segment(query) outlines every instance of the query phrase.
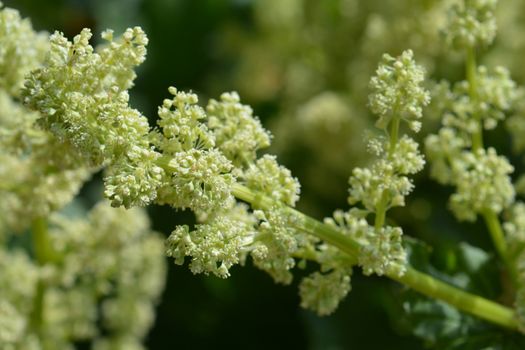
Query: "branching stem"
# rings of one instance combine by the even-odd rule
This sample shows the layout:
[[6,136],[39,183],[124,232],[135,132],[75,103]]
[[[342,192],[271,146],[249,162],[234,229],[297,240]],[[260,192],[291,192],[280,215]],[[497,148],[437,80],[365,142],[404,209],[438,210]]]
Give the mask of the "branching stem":
[[[409,266],[406,273],[402,276],[388,275],[388,277],[401,283],[427,296],[444,301],[463,311],[485,320],[513,330],[517,330],[518,324],[513,310],[489,300],[472,294],[450,285],[424,273],[420,272]],[[298,219],[294,222],[295,228],[306,233],[311,234],[336,247],[351,257],[352,261],[357,261],[360,248],[359,243],[345,235],[336,228],[318,221],[294,209],[287,207],[286,209]],[[259,208],[268,209],[280,204],[276,203],[271,199],[253,191],[240,184],[234,184],[232,193],[239,199],[247,202]]]

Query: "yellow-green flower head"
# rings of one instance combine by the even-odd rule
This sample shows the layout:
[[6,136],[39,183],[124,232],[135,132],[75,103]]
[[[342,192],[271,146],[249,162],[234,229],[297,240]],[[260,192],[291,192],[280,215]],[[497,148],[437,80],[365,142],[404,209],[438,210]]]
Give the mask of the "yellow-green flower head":
[[52,272],[47,280],[46,304],[43,322],[55,338],[67,340],[93,338],[99,336],[98,326],[101,322],[109,337],[126,336],[139,343],[152,325],[154,318],[154,307],[164,287],[165,269],[165,261],[162,257],[164,247],[163,238],[150,230],[146,213],[138,207],[128,210],[121,208],[111,208],[106,201],[96,205],[89,214],[87,220],[69,218],[58,216],[52,218],[51,242],[61,263],[52,267]]
[[373,164],[371,168],[355,168],[349,180],[350,187],[348,200],[351,205],[361,202],[365,209],[373,213],[385,196],[387,200],[387,208],[398,206],[404,206],[405,202],[405,198],[413,189],[412,181],[407,177],[396,173],[394,166],[389,161],[381,160]]
[[126,31],[119,39],[112,41],[112,36],[108,31],[102,36],[108,43],[95,51],[89,43],[91,35],[90,29],[85,29],[70,42],[62,34],[57,32],[50,37],[50,50],[42,68],[36,69],[28,76],[23,93],[25,104],[41,113],[42,117],[39,121],[44,128],[50,131],[67,146],[72,145],[84,159],[96,167],[107,161],[117,159],[128,152],[134,146],[149,148],[146,136],[149,132],[148,120],[136,110],[129,107],[129,96],[126,89],[132,86],[135,77],[134,68],[144,60],[147,38],[139,26]]
[[376,124],[380,128],[385,129],[392,117],[398,117],[407,122],[410,128],[416,132],[420,130],[421,124],[419,120],[422,116],[423,107],[427,105],[430,101],[430,93],[422,86],[425,70],[414,61],[412,50],[406,50],[399,57],[395,58],[387,54],[383,55],[382,60],[376,71],[376,75],[371,78],[370,85],[371,92],[369,96],[369,104],[371,111],[380,117]]
[[292,176],[290,170],[278,164],[275,156],[269,155],[265,155],[249,166],[242,176],[247,187],[251,189],[264,194],[277,201],[293,207],[299,198],[300,189],[300,185],[297,179]]
[[453,173],[452,164],[457,160],[461,159],[461,153],[469,144],[465,138],[459,136],[454,128],[444,127],[439,130],[438,135],[429,135],[425,141],[425,151],[431,166],[430,171],[430,176],[442,184],[450,184],[455,181],[455,177]]
[[509,175],[515,170],[505,157],[499,156],[493,148],[486,149],[488,150],[481,149],[475,152],[463,152],[460,159],[454,162],[454,182],[457,187],[457,192],[450,197],[450,206],[457,218],[461,220],[474,221],[477,214],[482,213],[487,209],[497,214],[512,204],[515,196],[515,190]]
[[[2,273],[0,276],[0,287],[2,290],[1,300],[9,302],[13,306],[22,314],[30,312],[32,308],[31,303],[36,292],[37,283],[39,278],[39,271],[37,267],[26,253],[20,250],[9,251],[3,248],[0,251],[0,266],[2,269]],[[0,314],[1,319],[2,314]]]
[[514,257],[523,250],[525,246],[525,203],[521,202],[516,202],[505,214],[506,221],[502,224],[505,231],[509,249],[512,251]]
[[498,122],[505,119],[505,113],[511,111],[515,106],[519,95],[516,83],[510,78],[510,73],[506,68],[498,66],[491,71],[484,66],[479,66],[477,73],[477,97],[475,101],[468,97],[470,88],[468,81],[463,81],[455,84],[453,90],[449,96],[451,100],[443,118],[443,124],[447,126],[452,126],[470,133],[477,132],[479,128],[478,123],[473,116],[473,113],[481,119],[483,128],[490,130],[496,127]]
[[[293,228],[295,217],[285,212],[281,208],[277,207],[270,210],[264,211],[258,210],[254,211],[254,215],[259,222],[257,228],[258,232],[251,253],[255,266],[270,274],[276,283],[288,284],[292,282],[293,276],[291,270],[295,265],[295,260],[292,255],[300,248],[301,238],[304,236]],[[307,242],[307,240],[302,241]]]
[[[161,237],[150,231],[147,216],[141,209],[111,209],[105,200],[94,207],[86,219],[74,219],[56,214],[52,216],[49,234],[50,245],[54,247],[54,260],[38,267],[25,252],[0,249],[0,268],[4,271],[0,275],[0,344],[4,347],[15,349],[41,349],[44,343],[58,349],[71,349],[74,342],[91,340],[102,335],[98,327],[103,324],[105,337],[124,337],[138,345],[154,322],[154,307],[164,287],[165,261],[162,256],[164,245]],[[43,331],[37,335],[30,321],[34,312],[34,303],[37,297],[39,282],[45,283],[45,298],[41,299],[43,311],[39,326]]]
[[30,111],[2,90],[0,90],[0,146],[2,150],[0,157],[0,181],[3,200],[0,203],[1,209],[4,213],[2,222],[12,230],[18,231],[25,230],[33,218],[46,216],[70,202],[83,184],[91,174],[76,157],[76,153],[68,149],[64,149],[50,133],[36,127],[35,121],[38,117],[38,113]]
[[221,94],[220,101],[211,99],[206,108],[208,115],[208,128],[213,132],[216,141],[216,145],[220,150],[235,166],[240,167],[255,161],[257,150],[268,147],[270,144],[271,136],[268,131],[263,128],[258,118],[253,116],[253,110],[249,106],[241,104],[239,95],[235,92]]
[[377,230],[371,227],[366,231],[366,234],[361,241],[366,241],[362,246],[359,256],[359,263],[363,268],[363,274],[368,275],[374,273],[378,275],[393,274],[397,276],[401,276],[406,272],[407,256],[402,244],[402,237],[403,233],[401,227],[395,227],[387,226]]
[[335,311],[341,302],[351,290],[351,269],[336,269],[324,274],[319,272],[315,272],[308,276],[303,278],[299,286],[299,294],[301,298],[301,307],[315,311],[320,316],[324,316],[329,315]]
[[123,205],[127,208],[135,206],[145,206],[153,201],[157,196],[157,189],[161,186],[164,174],[164,170],[156,164],[160,154],[145,148],[135,147],[130,150],[126,156],[112,163],[107,169],[104,177],[105,189],[104,195],[112,201],[112,206],[117,207]]
[[195,229],[191,232],[188,226],[179,226],[172,232],[167,242],[167,254],[175,259],[175,263],[180,265],[184,263],[185,257],[191,257],[189,267],[193,273],[213,274],[224,279],[230,275],[229,269],[236,264],[244,264],[247,256],[251,255],[255,266],[270,274],[277,283],[289,284],[293,277],[290,270],[296,265],[293,255],[303,244],[308,244],[309,240],[304,238],[300,233],[290,228],[295,218],[280,208],[276,208],[265,211],[257,210],[252,213],[247,210],[247,206],[240,204],[235,204],[228,208],[216,211],[207,217],[205,223],[196,225]]
[[160,147],[164,152],[169,154],[184,151],[189,151],[193,149],[208,149],[215,146],[215,139],[212,133],[208,129],[205,123],[207,117],[204,109],[197,105],[198,99],[196,94],[179,91],[174,87],[170,87],[169,91],[173,99],[165,99],[162,106],[158,110],[159,119],[157,123],[162,129],[162,134],[164,138],[161,142]]
[[28,19],[22,19],[18,11],[10,8],[4,8],[0,1],[0,87],[13,96],[19,97],[25,75],[33,69],[37,68],[43,61],[48,46],[47,35],[44,33],[36,33],[33,29],[31,23]]
[[76,152],[85,164],[96,167],[104,165],[110,165],[105,180],[107,186],[105,193],[114,206],[123,205],[127,207],[148,204],[156,197],[156,189],[160,186],[163,170],[155,163],[160,156],[150,145],[148,120],[137,111],[129,106],[129,95],[127,91],[132,86],[135,75],[134,68],[145,60],[147,38],[139,26],[132,29],[127,29],[121,37],[115,40],[111,31],[104,32],[102,36],[106,43],[95,50],[89,43],[91,32],[86,28],[70,42],[60,33],[53,34],[50,39],[50,50],[43,67],[33,71],[29,76],[23,91],[24,101],[27,105],[41,113],[41,117],[38,121],[44,128],[54,134],[64,149]]
[[348,212],[336,211],[332,218],[325,219],[325,222],[340,229],[359,243],[361,247],[358,256],[358,263],[362,268],[364,274],[369,275],[374,273],[378,275],[391,274],[399,276],[403,275],[406,271],[407,261],[407,255],[402,244],[402,237],[403,233],[401,228],[388,226],[383,227],[378,230],[368,224],[368,223],[355,209]]
[[231,173],[232,167],[231,163],[216,149],[204,150],[193,149],[186,152],[178,152],[173,155],[169,163],[169,173],[168,171],[162,185],[158,191],[158,202],[168,204],[176,208],[189,208],[199,213],[205,213],[229,207],[233,199],[231,192],[231,186],[233,185],[235,178]]
[[175,263],[180,265],[184,263],[184,257],[191,256],[190,269],[194,274],[202,273],[207,274],[213,274],[219,277],[224,278],[229,277],[229,270],[233,265],[238,264],[246,253],[249,245],[253,243],[253,239],[255,232],[253,226],[229,216],[227,211],[206,223],[197,225],[195,230],[190,231],[187,225],[179,226],[172,232],[167,241],[167,255],[175,258]]
[[504,112],[511,110],[514,106],[518,97],[518,93],[517,84],[511,79],[509,70],[503,67],[499,66],[490,71],[484,66],[478,67],[478,74],[477,76],[479,87],[477,91],[478,98],[481,102],[479,107],[480,111],[479,113],[483,118],[485,129],[492,129],[496,127],[497,121],[505,119]]
[[383,139],[381,143],[381,149],[380,154],[390,162],[395,172],[403,175],[416,174],[424,168],[425,161],[419,150],[419,144],[411,138],[404,134],[396,143],[394,151],[390,154],[390,144]]
[[164,158],[169,157],[169,160],[162,186],[158,189],[158,202],[169,204],[176,208],[189,208],[200,214],[226,208],[230,206],[233,200],[231,193],[231,187],[235,178],[231,173],[233,165],[215,146],[215,136],[208,128],[206,124],[207,115],[204,109],[197,105],[198,99],[196,94],[179,91],[173,87],[168,88],[173,99],[165,99],[158,112],[160,118],[157,124],[162,128],[155,141],[163,152]]
[[492,43],[496,35],[497,27],[495,15],[497,0],[460,0],[451,7],[449,16],[449,20],[444,30],[445,39],[448,45],[458,49],[462,49],[480,47],[486,47]]
[[26,336],[26,330],[29,326],[27,317],[19,312],[16,307],[6,300],[0,298],[0,343],[5,347],[12,349],[20,348]]
[[369,143],[369,149],[379,157],[369,168],[355,168],[349,180],[350,188],[349,190],[350,194],[348,200],[351,205],[361,202],[365,208],[373,213],[381,201],[386,200],[387,209],[394,206],[404,206],[404,198],[413,190],[413,185],[411,180],[405,175],[414,174],[422,170],[425,163],[425,161],[419,150],[419,145],[409,137],[405,135],[395,144],[394,152],[390,152],[390,143],[384,138],[371,139]]

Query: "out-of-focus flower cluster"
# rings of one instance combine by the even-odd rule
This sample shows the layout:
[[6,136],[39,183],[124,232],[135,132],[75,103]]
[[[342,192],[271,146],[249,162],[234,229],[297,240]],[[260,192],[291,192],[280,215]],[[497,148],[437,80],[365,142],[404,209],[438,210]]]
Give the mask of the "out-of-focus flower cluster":
[[[471,70],[473,75],[457,83],[451,88],[449,83],[444,81],[436,85],[433,90],[433,111],[442,121],[442,127],[437,133],[426,137],[426,151],[431,164],[431,176],[443,184],[456,186],[456,193],[450,197],[450,207],[459,220],[474,221],[478,215],[488,211],[498,214],[514,202],[515,192],[510,176],[514,169],[505,157],[499,156],[494,148],[479,149],[474,140],[486,130],[494,129],[515,107],[519,93],[516,84],[510,77],[508,70],[502,67],[496,67],[492,72],[484,66],[469,67],[476,62],[467,62],[467,68]],[[468,46],[474,48],[490,44],[495,34],[496,28],[494,13],[495,1],[465,1],[454,8],[452,22],[473,24],[462,29],[465,35],[486,37],[482,28],[490,26],[490,40],[472,39]],[[449,34],[459,35],[458,28],[453,27],[445,29]]]
[[525,203],[518,201],[506,212],[506,222],[503,224],[509,249],[509,260],[515,264],[516,273],[519,280],[515,301],[516,312],[520,325],[522,331],[525,331],[525,287],[522,282],[525,276]]
[[[448,53],[440,44],[439,28],[446,22],[449,0],[414,2],[390,0],[374,0],[363,2],[348,0],[317,2],[302,0],[287,1],[285,5],[277,0],[255,0],[253,10],[254,28],[229,28],[220,36],[226,45],[225,53],[237,60],[232,76],[217,76],[211,83],[214,89],[229,78],[244,99],[256,106],[276,106],[271,112],[270,128],[276,136],[271,149],[284,161],[291,165],[307,190],[301,198],[310,211],[324,212],[321,203],[344,201],[340,190],[354,167],[366,165],[369,157],[362,137],[372,117],[365,107],[368,97],[368,82],[377,67],[376,63],[386,51],[396,56],[409,47],[429,73],[434,72],[438,60],[448,60]],[[307,154],[309,161],[298,163],[296,157],[298,153]]]
[[445,35],[447,43],[455,48],[462,49],[478,47],[486,47],[492,43],[496,35],[497,28],[495,14],[497,0],[462,0],[453,5],[450,10],[449,19],[446,26]]
[[[515,294],[515,305],[521,329],[525,328],[525,287],[523,280],[525,261],[524,219],[525,215],[523,202],[516,200],[516,191],[519,187],[519,181],[515,186],[511,178],[514,168],[506,157],[498,154],[494,147],[483,148],[484,131],[495,129],[500,121],[504,121],[513,138],[514,150],[519,151],[523,150],[524,111],[522,102],[524,91],[511,79],[509,70],[500,66],[493,69],[476,65],[476,53],[493,42],[496,34],[496,0],[463,0],[452,7],[449,24],[444,30],[448,44],[465,51],[466,80],[457,82],[452,86],[446,80],[434,86],[432,111],[442,122],[442,126],[436,133],[426,137],[426,151],[431,164],[430,175],[442,184],[455,186],[455,192],[450,197],[450,208],[459,220],[475,221],[479,216],[483,217],[491,234],[498,253],[509,271]],[[500,215],[505,221],[500,225]]]
[[153,323],[155,305],[163,289],[165,276],[164,243],[158,234],[150,232],[147,216],[141,209],[128,210],[111,208],[107,203],[101,203],[93,208],[86,219],[71,219],[55,213],[51,218],[50,241],[54,255],[53,260],[40,265],[27,253],[20,249],[12,250],[0,249],[0,287],[2,291],[0,298],[0,344],[7,349],[34,349],[49,348],[72,349],[74,341],[93,340],[94,349],[102,349],[119,344],[128,344],[135,349],[142,349],[142,340]]
[[1,7],[0,12],[0,124],[0,146],[2,150],[0,157],[0,208],[3,213],[0,219],[0,240],[4,230],[12,230],[21,231],[26,228],[32,218],[44,216],[60,208],[71,200],[82,184],[90,174],[84,167],[80,166],[72,153],[67,150],[59,150],[57,141],[51,134],[36,127],[35,122],[39,117],[38,113],[31,112],[19,103],[24,76],[32,70],[40,65],[49,46],[46,34],[33,31],[29,20],[21,18],[17,10]]
[[[90,32],[84,31],[71,46],[60,33],[49,38],[47,34],[34,32],[29,21],[21,18],[16,10],[3,7],[0,11],[0,144],[2,150],[0,157],[0,254],[0,348],[5,349],[72,349],[77,341],[92,341],[95,349],[125,348],[142,349],[142,341],[153,322],[154,307],[163,288],[165,276],[164,245],[161,237],[150,231],[148,219],[142,210],[111,209],[105,202],[97,205],[85,219],[72,219],[56,213],[71,201],[84,183],[101,164],[94,161],[99,153],[85,157],[81,150],[88,147],[96,147],[97,139],[93,134],[78,134],[78,123],[89,129],[94,123],[82,118],[90,117],[89,108],[101,108],[102,119],[110,117],[107,100],[103,106],[97,86],[110,85],[128,88],[134,72],[121,68],[137,60],[124,48],[134,46],[125,43],[104,49],[99,63],[114,60],[123,66],[106,73],[103,79],[91,80],[94,67],[89,65],[90,46],[86,43]],[[26,86],[33,86],[35,95],[39,92],[39,105],[47,105],[46,114],[55,116],[54,120],[46,119],[37,111],[31,111],[20,103],[23,96],[24,77],[33,70],[32,76],[48,74],[46,92],[32,84],[35,80],[26,81]],[[29,240],[27,230],[32,222],[44,222],[49,218],[50,224],[47,241],[40,241],[34,228]],[[40,259],[37,252],[45,246],[53,252],[45,259]],[[62,76],[51,67],[64,62]],[[80,87],[76,93],[68,89],[68,84]],[[131,41],[132,31],[123,35]],[[89,102],[83,94],[93,93]],[[115,92],[110,99],[121,99]],[[118,50],[123,57],[114,57]],[[128,120],[122,116],[122,124]],[[114,119],[112,125],[120,125]]]

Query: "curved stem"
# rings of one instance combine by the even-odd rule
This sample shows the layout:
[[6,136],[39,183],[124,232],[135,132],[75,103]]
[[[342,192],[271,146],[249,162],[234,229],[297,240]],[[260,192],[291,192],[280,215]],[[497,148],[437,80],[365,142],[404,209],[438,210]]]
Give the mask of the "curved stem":
[[[423,294],[446,302],[461,310],[493,323],[516,331],[519,327],[513,310],[489,300],[466,292],[439,280],[431,276],[418,271],[409,266],[406,273],[402,276],[388,275],[388,277],[401,283]],[[357,261],[360,248],[359,243],[345,235],[336,228],[318,221],[294,209],[286,207],[286,210],[296,218],[293,225],[297,229],[315,236],[347,253],[353,261]],[[282,205],[265,196],[254,192],[242,185],[235,184],[232,191],[235,197],[262,209],[269,209],[277,205]]]

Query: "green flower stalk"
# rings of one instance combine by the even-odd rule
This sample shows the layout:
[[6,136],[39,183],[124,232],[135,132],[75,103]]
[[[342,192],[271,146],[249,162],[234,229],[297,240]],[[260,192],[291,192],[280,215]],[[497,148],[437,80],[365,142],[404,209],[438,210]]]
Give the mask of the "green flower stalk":
[[359,264],[363,267],[365,274],[375,273],[380,275],[387,274],[403,275],[406,269],[406,254],[402,246],[402,230],[398,227],[384,226],[387,209],[397,206],[404,206],[406,196],[413,190],[413,182],[406,176],[421,171],[425,162],[418,149],[417,143],[406,135],[399,138],[401,120],[407,122],[409,128],[417,132],[421,126],[419,120],[422,116],[422,108],[430,102],[429,92],[421,86],[424,76],[424,70],[414,62],[412,51],[406,51],[396,59],[386,54],[370,83],[372,91],[369,102],[371,110],[379,115],[379,119],[376,125],[385,131],[387,137],[380,137],[370,140],[369,148],[379,158],[368,168],[355,168],[349,181],[350,185],[349,204],[354,205],[361,202],[366,213],[374,213],[375,217],[374,227],[367,227],[361,232],[351,234],[356,235],[362,246]]
[[[144,53],[132,40],[146,40],[137,30],[129,30],[123,40],[112,41],[110,31],[103,36],[111,42],[96,57],[88,43],[89,31],[85,29],[72,44],[58,33],[50,37],[46,34],[33,32],[29,21],[21,19],[17,11],[3,7],[0,11],[0,143],[2,147],[0,173],[0,207],[3,213],[0,220],[0,347],[8,349],[71,349],[77,342],[92,341],[94,350],[121,345],[130,348],[142,349],[142,340],[152,324],[154,307],[164,286],[165,264],[162,255],[165,247],[158,235],[150,231],[148,219],[140,209],[127,210],[110,208],[106,203],[99,204],[83,219],[66,218],[57,212],[71,201],[85,181],[102,166],[117,163],[101,147],[95,134],[101,131],[101,125],[84,118],[96,114],[111,125],[105,124],[105,129],[113,138],[113,151],[128,149],[131,162],[150,157],[146,150],[137,148],[110,129],[121,125],[132,134],[131,124],[126,124],[132,112],[107,120],[109,110],[120,113],[119,103],[127,99],[127,94],[118,92],[130,87],[135,74],[129,66],[141,61]],[[47,111],[45,115],[31,110],[19,102],[28,98],[20,87],[32,85],[33,101]],[[30,246],[12,244],[30,227]],[[32,69],[32,75],[48,81],[45,87],[38,85],[41,80],[23,81]],[[130,193],[144,202],[140,194]],[[49,89],[54,89],[54,95],[48,95]]]
[[427,153],[432,165],[431,174],[442,183],[456,186],[457,192],[450,197],[450,207],[459,220],[475,221],[478,214],[483,216],[498,252],[507,265],[512,265],[506,254],[506,245],[498,215],[514,202],[515,192],[510,176],[514,169],[505,157],[498,156],[494,148],[483,149],[483,130],[494,129],[499,121],[503,120],[515,103],[517,96],[516,84],[510,79],[509,72],[504,68],[498,67],[491,72],[485,67],[476,67],[475,48],[489,45],[494,38],[496,31],[494,12],[496,1],[465,1],[453,8],[452,26],[447,30],[450,36],[449,44],[458,43],[459,47],[466,50],[466,80],[455,84],[452,90],[446,82],[439,85],[439,93],[443,127],[438,134],[429,136],[426,141]]
[[[140,209],[126,210],[112,208],[106,203],[99,203],[89,214],[86,220],[66,218],[56,214],[51,217],[51,226],[41,220],[34,225],[36,262],[25,252],[0,249],[0,265],[2,269],[0,284],[3,292],[0,298],[0,307],[5,311],[0,314],[0,344],[17,348],[70,348],[75,341],[95,339],[97,343],[113,342],[124,339],[138,347],[153,321],[153,309],[164,286],[165,265],[162,257],[163,243],[159,236],[150,232],[147,217]],[[104,336],[98,329],[101,322],[107,331]]]
[[[450,198],[450,208],[459,220],[475,221],[479,215],[483,218],[498,254],[504,263],[512,286],[511,295],[516,294],[515,302],[522,330],[523,328],[523,289],[521,245],[519,223],[515,214],[519,211],[520,205],[515,203],[516,191],[510,176],[515,170],[506,157],[498,155],[494,147],[484,148],[483,131],[494,129],[499,121],[503,121],[516,108],[518,99],[522,92],[511,78],[507,69],[499,66],[492,70],[476,64],[476,50],[490,45],[496,34],[496,25],[494,13],[497,1],[465,1],[453,8],[452,24],[448,29],[447,43],[465,51],[465,62],[466,80],[455,84],[451,89],[448,83],[438,85],[443,126],[437,135],[430,135],[426,141],[427,154],[432,166],[431,175],[441,183],[455,186],[456,192]],[[507,122],[507,126],[515,126],[519,131],[519,117],[514,116]],[[501,223],[499,215],[510,210],[510,222]]]

